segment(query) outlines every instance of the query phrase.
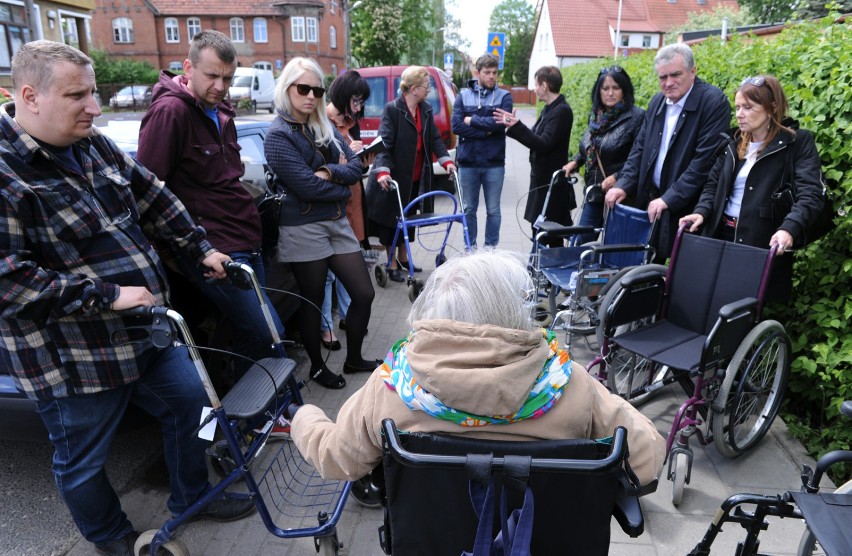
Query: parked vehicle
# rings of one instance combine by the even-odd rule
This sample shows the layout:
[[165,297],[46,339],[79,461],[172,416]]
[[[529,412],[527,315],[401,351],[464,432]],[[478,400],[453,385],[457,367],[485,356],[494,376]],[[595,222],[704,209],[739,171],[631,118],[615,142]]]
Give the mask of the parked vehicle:
[[[361,138],[365,144],[371,143],[378,134],[384,106],[398,96],[402,72],[409,66],[378,66],[358,69],[359,74],[370,84],[370,96],[364,108],[364,116],[360,121]],[[433,67],[426,67],[430,77],[431,90],[427,98],[432,107],[434,120],[451,158],[455,160],[457,139],[451,128],[451,117],[457,91],[449,76],[441,69]],[[436,176],[447,175],[446,170],[433,158],[433,172]]]
[[270,113],[274,113],[274,97],[275,81],[272,71],[258,68],[237,67],[229,90],[230,102],[235,106],[245,99],[250,99],[253,112],[260,108],[266,108]]
[[112,109],[129,108],[146,108],[151,104],[152,91],[152,87],[145,85],[132,85],[121,88],[109,101],[109,104]]

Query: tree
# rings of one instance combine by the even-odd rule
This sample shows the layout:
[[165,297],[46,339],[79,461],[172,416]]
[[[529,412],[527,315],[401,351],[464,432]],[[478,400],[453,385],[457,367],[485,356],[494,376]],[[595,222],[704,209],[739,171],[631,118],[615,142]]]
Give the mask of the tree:
[[719,5],[712,11],[691,12],[687,14],[687,21],[680,25],[671,28],[666,34],[666,42],[669,43],[677,42],[679,34],[691,31],[721,29],[723,18],[728,17],[728,29],[730,30],[734,28],[757,23],[749,8],[743,7],[738,10],[727,5]]
[[796,15],[802,19],[808,19],[819,18],[827,16],[830,10],[836,12],[847,14],[852,12],[852,1],[848,0],[841,2],[833,2],[827,5],[825,0],[803,0],[796,11]]
[[430,4],[419,0],[367,0],[358,9],[351,12],[352,28],[352,53],[359,66],[393,65],[401,63],[404,59],[410,63],[427,64],[431,62],[431,49],[434,39],[431,25],[423,25],[424,21],[431,22],[433,9]]
[[526,0],[505,0],[494,8],[489,23],[489,31],[506,33],[502,80],[505,84],[526,83],[529,69],[529,62],[535,31],[535,8]]
[[738,3],[741,8],[746,8],[753,14],[755,23],[782,23],[788,21],[791,17],[797,3],[796,0],[739,0]]

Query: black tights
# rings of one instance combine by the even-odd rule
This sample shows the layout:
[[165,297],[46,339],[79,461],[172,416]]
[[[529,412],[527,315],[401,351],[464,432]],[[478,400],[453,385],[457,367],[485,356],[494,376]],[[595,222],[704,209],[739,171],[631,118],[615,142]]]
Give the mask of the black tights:
[[[329,258],[314,261],[291,263],[291,267],[300,290],[300,294],[318,307],[322,305],[327,275],[329,268],[342,283],[351,298],[351,304],[346,317],[347,363],[358,366],[366,366],[361,354],[363,339],[366,333],[371,312],[371,305],[375,295],[366,263],[360,250],[352,253],[333,255]],[[312,371],[319,369],[324,363],[320,346],[320,331],[321,311],[303,301],[297,314],[301,340],[310,359]]]

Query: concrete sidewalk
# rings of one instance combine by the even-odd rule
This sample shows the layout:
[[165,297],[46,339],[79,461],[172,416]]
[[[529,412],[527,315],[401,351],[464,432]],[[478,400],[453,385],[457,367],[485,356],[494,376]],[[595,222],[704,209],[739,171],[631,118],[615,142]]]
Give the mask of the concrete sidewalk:
[[[694,442],[695,458],[691,483],[687,487],[681,507],[675,508],[670,501],[671,484],[663,478],[656,493],[643,498],[646,522],[645,533],[637,539],[630,539],[614,525],[611,555],[685,555],[701,538],[723,499],[736,492],[775,493],[798,489],[801,464],[809,461],[800,444],[789,436],[783,423],[777,420],[770,433],[755,450],[733,461],[719,455],[711,445],[703,449]],[[178,535],[194,555],[311,555],[316,553],[311,539],[283,540],[268,534],[257,515],[248,519],[226,525],[203,522],[188,525]],[[508,140],[506,176],[502,200],[501,248],[526,253],[529,249],[529,224],[521,219],[529,182],[528,150],[513,140]],[[390,282],[385,289],[377,287],[369,329],[363,350],[364,358],[383,357],[391,345],[407,331],[406,318],[410,306],[405,285]],[[164,472],[156,470],[138,479],[137,486],[122,498],[122,505],[138,530],[159,528],[168,516],[164,506],[169,491]],[[381,510],[363,508],[350,499],[339,524],[338,533],[343,545],[341,553],[354,556],[381,554],[376,533],[384,515]],[[776,554],[794,554],[804,526],[796,521],[771,519],[769,529],[760,536],[762,552]],[[315,385],[305,391],[306,400],[323,408],[333,416],[344,400],[364,383],[366,376],[348,375],[346,389],[334,392]],[[683,397],[678,387],[663,392],[641,410],[656,422],[662,434],[666,436],[673,416]],[[421,238],[414,249],[414,260],[425,269],[418,277],[423,280],[434,267],[435,250],[441,243],[440,235],[419,234]],[[737,525],[729,525],[716,541],[714,554],[733,554],[736,542],[745,535]],[[578,339],[574,341],[573,358],[584,366],[594,357],[593,349]],[[71,556],[90,554],[91,545],[81,539],[67,554]],[[345,346],[343,350],[330,353],[329,365],[333,370],[342,368]],[[457,230],[449,243],[452,251],[460,250],[463,244]],[[531,126],[535,116],[534,109],[523,109],[521,119]],[[485,224],[484,203],[480,203],[480,227]],[[581,500],[566,499],[565,504],[583,504]],[[566,539],[566,554],[570,551],[570,539]],[[345,335],[338,336],[345,345]]]

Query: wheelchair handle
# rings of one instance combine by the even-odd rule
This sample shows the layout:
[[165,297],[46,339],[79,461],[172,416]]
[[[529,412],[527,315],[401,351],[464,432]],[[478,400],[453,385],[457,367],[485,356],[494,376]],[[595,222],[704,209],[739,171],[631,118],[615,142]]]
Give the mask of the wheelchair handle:
[[[604,472],[619,467],[626,461],[628,456],[627,441],[627,430],[623,427],[618,427],[614,432],[610,453],[606,458],[595,460],[562,459],[546,458],[532,458],[530,467],[530,471],[543,471],[581,473]],[[443,467],[464,468],[468,458],[464,456],[431,454],[423,454],[410,452],[401,446],[399,434],[392,419],[384,419],[381,424],[385,439],[394,458],[404,465],[416,468],[434,468]],[[493,470],[502,470],[506,464],[506,457],[494,457],[491,466]]]

